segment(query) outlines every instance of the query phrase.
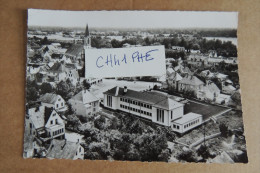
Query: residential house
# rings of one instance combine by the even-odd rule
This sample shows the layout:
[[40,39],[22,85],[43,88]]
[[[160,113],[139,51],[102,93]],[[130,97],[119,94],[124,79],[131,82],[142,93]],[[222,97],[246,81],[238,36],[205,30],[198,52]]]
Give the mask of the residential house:
[[99,99],[91,93],[90,92],[86,90],[83,90],[81,91],[70,99],[68,102],[71,104],[72,108],[75,112],[78,115],[85,116],[89,116],[96,115],[96,114],[99,110]]
[[72,63],[76,63],[78,66],[79,67],[83,67],[85,57],[85,53],[84,46],[80,44],[74,44],[70,47],[69,47],[65,53],[65,56],[70,59]]
[[202,77],[209,80],[215,77],[215,74],[213,73],[209,70],[205,70],[201,72],[200,75]]
[[203,89],[204,82],[197,78],[196,76],[192,75],[186,75],[186,76],[181,79],[183,80],[180,80],[178,86],[178,90],[182,92],[194,92],[196,98],[197,96],[198,98],[199,92],[199,91]]
[[26,113],[25,126],[26,130],[28,130],[30,135],[32,135],[41,139],[46,139],[46,140],[54,138],[64,139],[65,135],[65,125],[62,119],[56,110],[52,108],[50,108],[43,106],[39,106],[28,109]]
[[220,93],[220,90],[215,83],[209,80],[207,80],[205,85],[203,86],[201,90],[198,91],[198,95],[197,95],[199,99],[204,100],[217,101],[215,100],[219,97]]
[[242,110],[241,96],[240,89],[236,91],[232,94],[230,99],[228,103],[229,106],[232,106],[239,110]]
[[168,84],[168,88],[175,90],[178,90],[178,83],[181,79],[182,81],[182,77],[176,72],[171,68],[168,68],[166,72],[166,83]]
[[84,149],[80,144],[79,142],[73,142],[65,140],[59,140],[53,139],[51,143],[47,153],[46,157],[50,159],[73,159],[71,160],[82,159],[83,161],[84,157]]
[[[122,88],[118,87],[115,87],[103,93],[104,95],[104,107],[114,110],[118,110],[135,115],[135,116],[143,118],[160,125],[171,127],[175,132],[183,133],[191,129],[187,128],[191,126],[185,126],[192,122],[193,124],[192,128],[196,127],[202,123],[201,115],[196,116],[190,115],[184,115],[184,104],[176,101],[173,96],[170,96],[165,93],[158,92],[152,91],[141,91],[143,92],[131,90],[126,87]],[[176,123],[176,121],[180,121],[181,119],[182,123]]]
[[54,64],[54,65],[48,69],[47,73],[49,80],[49,81],[54,82],[58,82],[67,80],[66,79],[66,69],[64,63],[57,62],[55,63]]
[[61,96],[53,93],[48,93],[44,94],[44,95],[40,97],[38,101],[40,101],[42,106],[47,106],[45,107],[53,108],[57,111],[62,111],[66,110],[65,101]]
[[222,87],[222,91],[224,94],[228,94],[231,95],[235,93],[236,89],[237,88],[233,87],[230,83],[229,85],[223,85]]
[[178,66],[174,67],[174,71],[180,74],[182,77],[187,75],[191,74],[191,72],[189,68],[187,67],[185,67],[179,64]]

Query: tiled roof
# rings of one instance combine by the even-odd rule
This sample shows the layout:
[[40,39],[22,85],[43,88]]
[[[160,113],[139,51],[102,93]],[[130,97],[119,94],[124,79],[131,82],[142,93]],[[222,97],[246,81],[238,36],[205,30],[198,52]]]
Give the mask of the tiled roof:
[[48,158],[66,159],[73,159],[76,154],[77,151],[80,145],[79,143],[72,142],[64,140],[59,140],[53,139],[52,143],[50,147],[51,147],[49,151],[46,156]]
[[206,86],[209,91],[213,93],[213,92],[217,92],[220,91],[220,90],[214,82],[210,81],[208,81],[208,84]]
[[44,103],[54,104],[56,101],[59,95],[51,93],[47,93],[45,94],[41,97],[40,97],[39,101],[43,102]]
[[84,48],[83,45],[75,44],[73,45],[69,48],[67,50],[65,54],[67,55],[76,56],[80,53],[81,53]]
[[100,100],[99,99],[93,95],[93,94],[86,90],[82,90],[84,91],[81,91],[70,99],[76,100],[82,102],[83,102],[83,97],[85,98],[84,100],[84,104],[89,103],[96,101]]
[[53,53],[51,56],[52,59],[62,59],[63,55],[64,54],[61,54]]
[[55,72],[60,73],[65,71],[65,66],[61,63],[57,62],[51,67],[50,67],[49,71],[51,72]]
[[180,124],[184,124],[197,118],[202,117],[202,115],[190,112],[190,113],[183,115],[182,118],[180,118],[174,121],[174,123]]
[[[166,94],[161,93],[157,92],[149,92],[147,91],[141,92],[128,89],[126,93],[124,93],[124,89],[119,87],[118,88],[118,96],[127,98],[132,99],[137,101],[141,101],[155,106],[160,108],[170,110],[184,105],[180,103],[179,103]],[[103,93],[106,94],[107,94],[115,96],[117,88],[118,87],[115,87]]]
[[29,109],[28,114],[36,130],[37,129],[44,127],[50,116],[53,111],[53,109],[52,108],[48,108],[44,106],[39,106],[41,107],[37,107],[31,108]]
[[205,83],[203,82],[195,76],[189,75],[185,75],[187,76],[183,77],[183,79],[179,81],[179,83],[184,84],[191,85],[195,85],[195,86],[199,85],[203,85]]

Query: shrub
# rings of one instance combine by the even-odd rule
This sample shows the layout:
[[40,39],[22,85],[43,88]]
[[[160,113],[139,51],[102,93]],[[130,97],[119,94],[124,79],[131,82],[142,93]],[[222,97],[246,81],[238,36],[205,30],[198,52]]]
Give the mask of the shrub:
[[221,134],[223,137],[227,137],[229,132],[228,126],[226,124],[222,123],[219,125],[219,129],[221,133]]
[[188,162],[196,162],[197,161],[196,158],[195,153],[189,150],[187,151],[185,151],[181,153],[177,156],[177,159],[180,160]]

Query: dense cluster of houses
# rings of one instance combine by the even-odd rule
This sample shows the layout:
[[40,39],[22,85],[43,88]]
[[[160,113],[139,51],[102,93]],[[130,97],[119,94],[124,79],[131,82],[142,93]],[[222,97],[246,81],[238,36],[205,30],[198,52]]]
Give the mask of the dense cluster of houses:
[[[84,159],[84,148],[77,142],[70,141],[66,139],[65,130],[65,126],[67,122],[67,118],[64,116],[64,112],[68,109],[68,105],[62,97],[54,93],[44,93],[37,101],[32,104],[27,103],[25,123],[25,136],[30,136],[30,139],[26,138],[24,145],[24,156],[26,158],[38,155],[40,157],[71,159]],[[83,74],[79,74],[84,67],[85,50],[91,48],[91,40],[87,25],[84,40],[84,45],[74,44],[67,49],[62,48],[60,43],[52,43],[49,45],[44,45],[40,48],[33,50],[29,45],[28,47],[27,80],[35,80],[39,85],[45,82],[51,84],[54,86],[60,82],[69,80],[74,87],[81,83],[85,79]],[[78,116],[94,116],[99,110],[99,100],[87,90],[82,90],[70,99],[68,102],[71,106],[71,108]],[[102,79],[87,78],[86,80],[91,84],[95,84],[102,81]],[[38,52],[38,55],[37,55],[32,52]],[[38,56],[35,61],[35,56]]]

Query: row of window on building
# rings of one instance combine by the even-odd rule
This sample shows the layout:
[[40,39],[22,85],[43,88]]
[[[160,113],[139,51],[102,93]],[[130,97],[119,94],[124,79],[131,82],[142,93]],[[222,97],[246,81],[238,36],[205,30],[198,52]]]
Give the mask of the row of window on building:
[[128,99],[124,98],[120,98],[120,101],[132,104],[136,105],[150,109],[152,109],[152,106],[144,103],[141,103],[141,102]]
[[157,121],[160,122],[164,123],[164,110],[160,109],[157,109]]
[[127,106],[120,104],[120,108],[126,109],[132,111],[146,115],[151,116],[152,116],[152,113],[138,109],[130,107],[131,106]]
[[112,107],[112,96],[107,95],[107,106]]
[[199,119],[196,120],[191,122],[185,125],[184,124],[184,129],[189,127],[195,124],[199,123]]
[[62,129],[57,130],[53,132],[53,136],[55,136],[64,132],[64,131],[63,127]]

